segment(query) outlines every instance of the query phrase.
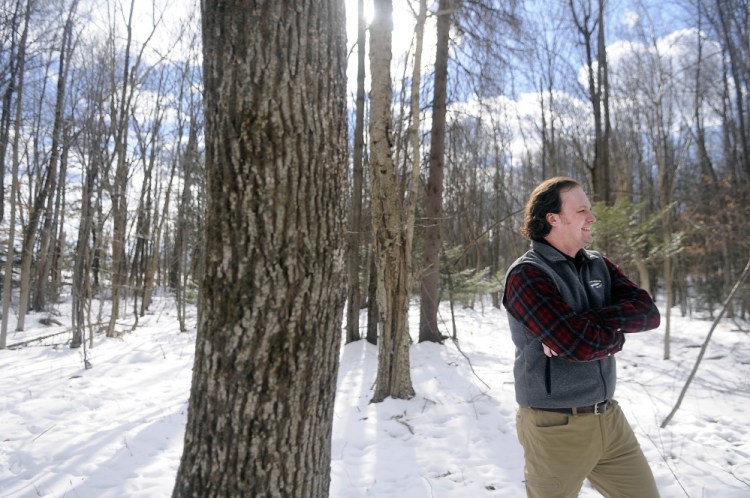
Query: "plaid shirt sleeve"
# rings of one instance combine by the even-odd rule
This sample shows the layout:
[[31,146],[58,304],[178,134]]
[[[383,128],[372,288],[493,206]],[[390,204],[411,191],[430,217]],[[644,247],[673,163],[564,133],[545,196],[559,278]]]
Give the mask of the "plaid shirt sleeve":
[[612,291],[612,304],[597,310],[602,324],[606,327],[626,333],[639,332],[657,328],[660,324],[660,314],[649,294],[627,278],[621,270],[612,261],[605,257],[604,259],[607,265],[611,277]]
[[562,358],[571,361],[589,361],[603,358],[621,350],[625,340],[623,333],[647,330],[659,326],[659,312],[648,294],[631,281],[609,260],[605,258],[612,280],[612,298],[609,306],[576,313],[563,299],[554,282],[544,271],[530,264],[519,265],[508,275],[504,304],[508,312],[527,327],[530,331]]

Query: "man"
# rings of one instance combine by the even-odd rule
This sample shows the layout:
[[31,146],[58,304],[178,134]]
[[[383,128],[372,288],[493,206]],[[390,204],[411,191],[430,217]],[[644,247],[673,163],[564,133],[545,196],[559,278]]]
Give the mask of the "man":
[[531,240],[531,249],[511,265],[507,273],[503,302],[507,312],[516,352],[514,370],[516,399],[520,406],[517,415],[518,438],[524,449],[527,497],[576,497],[586,477],[607,498],[653,498],[659,496],[653,475],[628,422],[614,398],[616,375],[614,354],[622,349],[625,334],[653,329],[659,326],[661,316],[648,293],[629,280],[613,262],[596,252],[583,249],[593,241],[591,229],[595,220],[590,203],[580,184],[571,178],[557,177],[542,182],[532,193],[526,207],[522,235]]

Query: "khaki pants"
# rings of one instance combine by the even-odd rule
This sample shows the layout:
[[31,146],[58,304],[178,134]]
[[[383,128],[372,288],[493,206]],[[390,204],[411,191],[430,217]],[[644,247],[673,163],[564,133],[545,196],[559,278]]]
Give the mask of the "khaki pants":
[[588,479],[598,491],[607,498],[659,498],[658,492],[652,472],[642,452],[630,425],[616,401],[612,401],[612,406],[602,415],[587,414],[571,415],[520,407],[517,416],[517,430],[519,440],[524,449],[526,489],[528,498],[570,498],[578,496],[584,480]]

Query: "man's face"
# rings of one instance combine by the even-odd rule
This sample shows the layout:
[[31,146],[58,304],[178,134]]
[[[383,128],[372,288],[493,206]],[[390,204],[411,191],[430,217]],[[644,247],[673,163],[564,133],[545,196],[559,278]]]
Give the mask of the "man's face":
[[547,213],[547,220],[552,227],[550,232],[546,238],[548,242],[563,252],[573,257],[582,248],[590,244],[593,240],[591,229],[596,218],[591,211],[591,203],[581,187],[575,187],[560,192],[561,204],[561,213]]

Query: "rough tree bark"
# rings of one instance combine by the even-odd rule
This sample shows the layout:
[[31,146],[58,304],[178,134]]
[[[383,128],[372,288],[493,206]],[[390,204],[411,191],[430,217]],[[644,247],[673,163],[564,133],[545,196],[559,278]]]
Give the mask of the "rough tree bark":
[[258,497],[327,497],[330,478],[330,442],[345,290],[345,237],[344,233],[346,168],[345,43],[343,0],[205,0],[202,4],[207,193],[204,271],[195,362],[184,448],[173,497],[253,496]]

